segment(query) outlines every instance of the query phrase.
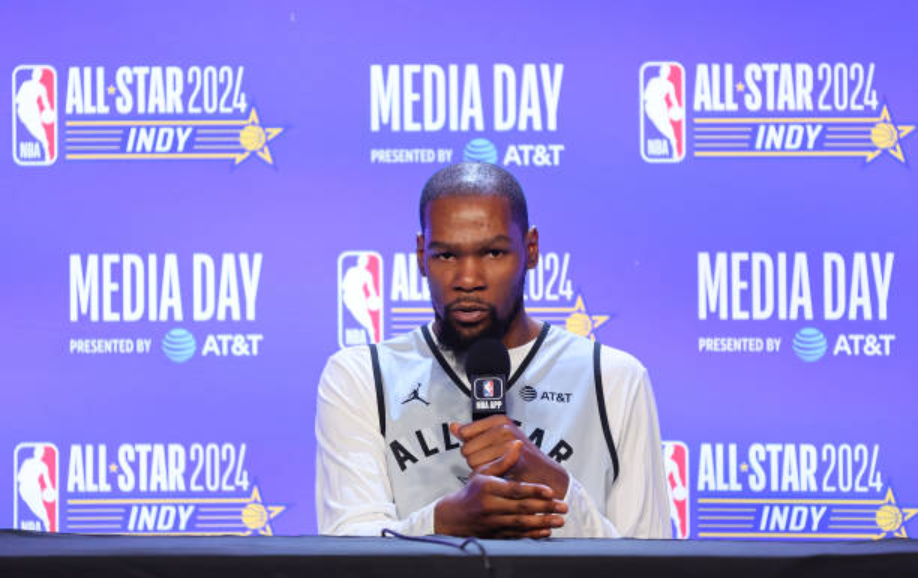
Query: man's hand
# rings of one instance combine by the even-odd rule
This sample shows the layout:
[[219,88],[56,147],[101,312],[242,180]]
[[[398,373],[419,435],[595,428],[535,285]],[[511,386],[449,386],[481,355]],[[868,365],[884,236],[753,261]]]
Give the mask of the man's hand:
[[522,443],[511,443],[506,454],[492,460],[491,469],[497,475],[488,475],[474,470],[466,486],[460,490],[441,499],[436,505],[434,515],[435,533],[444,535],[507,538],[542,538],[550,536],[551,529],[564,526],[563,514],[567,512],[567,504],[555,499],[554,491],[545,485],[507,480],[497,477],[513,467],[520,458]]
[[[562,500],[568,491],[569,477],[565,469],[546,455],[505,415],[494,415],[487,418],[464,425],[453,423],[449,425],[451,433],[463,442],[461,452],[472,470],[485,475],[500,476],[512,480],[545,485],[552,488],[554,497]],[[505,458],[515,445],[519,446],[520,455],[509,469],[503,467],[506,462]]]

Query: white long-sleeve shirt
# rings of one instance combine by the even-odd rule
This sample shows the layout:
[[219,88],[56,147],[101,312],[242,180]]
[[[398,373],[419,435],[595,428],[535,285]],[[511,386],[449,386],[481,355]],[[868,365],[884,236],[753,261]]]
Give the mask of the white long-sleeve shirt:
[[[437,499],[399,519],[387,467],[387,444],[381,432],[369,348],[362,346],[342,350],[331,356],[322,374],[318,388],[316,422],[316,507],[319,533],[337,535],[378,535],[384,527],[409,535],[425,535],[434,533],[434,511]],[[610,487],[602,503],[595,502],[572,474],[565,500],[569,508],[562,528],[553,530],[554,537],[616,537],[671,538],[669,503],[655,402],[647,370],[634,357],[605,345],[601,351],[601,370],[606,411],[612,436],[615,441],[621,473]],[[531,342],[510,350],[512,374],[532,346]],[[455,359],[445,355],[455,370]]]

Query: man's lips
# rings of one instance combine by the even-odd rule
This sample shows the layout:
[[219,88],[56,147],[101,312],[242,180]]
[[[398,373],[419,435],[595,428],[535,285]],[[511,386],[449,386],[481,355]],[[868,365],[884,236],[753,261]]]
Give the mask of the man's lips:
[[489,313],[488,308],[475,305],[461,305],[449,309],[449,314],[456,322],[463,324],[475,324],[485,319]]

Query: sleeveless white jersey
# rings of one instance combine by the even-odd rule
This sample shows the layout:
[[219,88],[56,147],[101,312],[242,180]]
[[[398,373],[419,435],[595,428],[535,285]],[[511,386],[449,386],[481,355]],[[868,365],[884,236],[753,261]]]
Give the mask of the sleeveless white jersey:
[[[438,348],[426,325],[414,331],[370,347],[381,430],[385,439],[387,468],[398,516],[403,517],[462,487],[471,471],[459,450],[461,444],[448,431],[449,422],[468,423],[471,419],[471,394],[465,382],[457,376]],[[605,411],[600,368],[600,344],[546,324],[528,354],[509,380],[506,395],[507,414],[543,452],[564,466],[581,484],[595,503],[602,504],[610,486],[618,475],[618,460]]]

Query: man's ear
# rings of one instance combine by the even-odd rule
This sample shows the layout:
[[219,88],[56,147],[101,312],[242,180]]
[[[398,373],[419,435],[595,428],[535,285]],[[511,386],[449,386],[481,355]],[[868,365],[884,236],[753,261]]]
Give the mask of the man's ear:
[[427,276],[425,257],[425,243],[423,234],[419,232],[416,237],[416,255],[418,268],[422,276],[426,278]]
[[533,269],[537,266],[539,259],[539,236],[537,228],[535,226],[531,226],[525,237],[526,263],[527,269]]

